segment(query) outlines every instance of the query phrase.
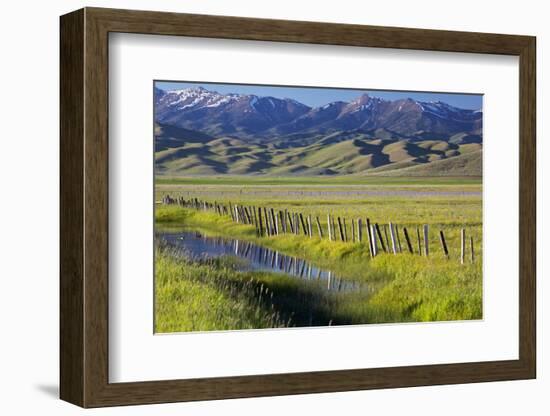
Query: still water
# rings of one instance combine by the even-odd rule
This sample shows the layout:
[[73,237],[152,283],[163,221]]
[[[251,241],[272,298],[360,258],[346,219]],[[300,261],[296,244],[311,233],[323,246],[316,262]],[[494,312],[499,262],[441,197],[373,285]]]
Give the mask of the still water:
[[262,271],[279,273],[313,283],[320,284],[328,291],[345,292],[353,292],[367,290],[366,286],[352,281],[344,280],[331,271],[320,268],[301,258],[286,255],[274,250],[241,240],[216,237],[209,237],[195,231],[184,231],[180,232],[163,232],[157,235],[170,246],[185,255],[194,259],[211,259],[226,256],[233,256],[242,260],[239,264],[239,271]]

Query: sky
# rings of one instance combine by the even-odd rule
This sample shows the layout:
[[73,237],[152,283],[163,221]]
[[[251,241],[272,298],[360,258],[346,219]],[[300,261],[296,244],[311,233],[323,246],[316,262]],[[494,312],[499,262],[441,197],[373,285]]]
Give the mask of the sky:
[[155,86],[164,90],[174,90],[200,86],[208,90],[223,94],[232,93],[262,96],[271,96],[277,98],[290,98],[312,107],[318,107],[336,101],[350,101],[365,93],[375,97],[391,100],[410,98],[420,101],[441,101],[459,108],[478,110],[482,109],[482,94],[445,93],[429,92],[356,89],[307,87],[270,86],[239,84],[213,83],[177,82],[169,81],[155,81]]

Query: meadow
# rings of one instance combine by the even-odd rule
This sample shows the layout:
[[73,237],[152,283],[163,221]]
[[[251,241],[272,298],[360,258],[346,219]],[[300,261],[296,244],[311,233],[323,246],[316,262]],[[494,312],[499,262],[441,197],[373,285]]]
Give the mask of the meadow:
[[[254,226],[235,222],[230,216],[176,205],[156,205],[156,231],[186,229],[197,230],[204,234],[246,241],[306,260],[318,266],[335,272],[343,279],[367,285],[369,290],[356,293],[330,293],[315,284],[281,274],[242,269],[235,266],[237,259],[225,257],[207,260],[177,254],[158,243],[156,259],[156,332],[163,332],[327,325],[482,319],[482,188],[480,180],[475,178],[417,178],[349,177],[325,178],[226,177],[217,177],[158,178],[155,189],[157,202],[167,194],[174,198],[196,199],[221,204],[238,204],[293,211],[319,218],[322,228],[326,229],[327,214],[347,219],[347,234],[351,235],[351,220],[366,219],[381,225],[392,223],[412,231],[425,225],[429,226],[430,256],[418,256],[416,234],[413,239],[414,253],[382,253],[372,258],[366,241],[330,241],[317,235],[258,235]],[[473,239],[475,256],[473,261],[460,262],[460,229],[465,229],[467,237]],[[445,257],[439,238],[439,230],[443,230],[450,255]]]

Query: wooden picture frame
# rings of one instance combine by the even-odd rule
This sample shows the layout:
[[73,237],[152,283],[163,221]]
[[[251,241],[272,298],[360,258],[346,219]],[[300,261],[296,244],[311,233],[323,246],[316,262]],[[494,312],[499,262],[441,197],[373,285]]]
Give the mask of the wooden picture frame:
[[[536,378],[535,282],[536,222],[535,113],[536,109],[535,68],[535,37],[521,36],[275,20],[92,8],[86,8],[62,16],[60,21],[61,107],[61,150],[60,343],[60,395],[62,399],[83,407],[92,407],[345,391]],[[108,224],[108,36],[110,32],[305,43],[507,55],[519,56],[520,70],[520,117],[520,180],[519,357],[515,360],[298,373],[123,383],[108,383]]]

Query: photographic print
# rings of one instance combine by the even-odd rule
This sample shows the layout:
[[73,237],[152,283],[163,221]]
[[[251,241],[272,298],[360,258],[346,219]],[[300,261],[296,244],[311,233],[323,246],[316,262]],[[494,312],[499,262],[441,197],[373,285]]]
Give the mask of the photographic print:
[[483,98],[482,94],[216,83],[161,80],[154,82],[155,261],[155,333],[377,324],[467,320],[482,320],[482,148]]

